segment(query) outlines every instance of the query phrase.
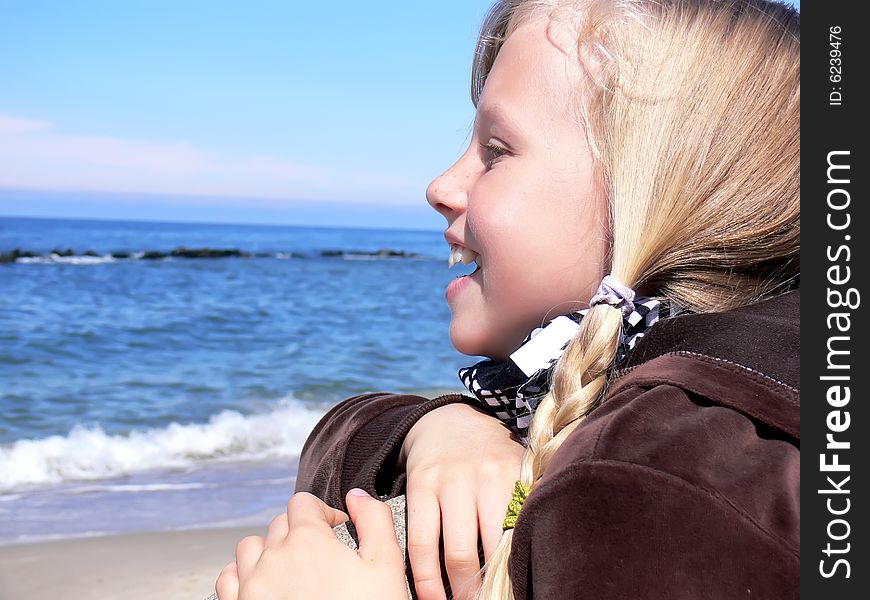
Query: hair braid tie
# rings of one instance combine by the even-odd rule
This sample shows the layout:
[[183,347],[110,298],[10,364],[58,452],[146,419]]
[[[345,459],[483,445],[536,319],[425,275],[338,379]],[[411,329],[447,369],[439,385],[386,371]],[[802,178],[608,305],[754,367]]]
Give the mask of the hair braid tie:
[[511,500],[510,500],[505,518],[503,524],[503,530],[506,531],[514,528],[521,509],[527,497],[531,490],[531,486],[524,485],[519,479],[515,485]]
[[589,304],[590,308],[600,304],[607,304],[619,308],[624,318],[630,315],[635,309],[633,302],[635,295],[634,290],[624,284],[617,278],[610,273],[603,278],[596,293],[591,299]]

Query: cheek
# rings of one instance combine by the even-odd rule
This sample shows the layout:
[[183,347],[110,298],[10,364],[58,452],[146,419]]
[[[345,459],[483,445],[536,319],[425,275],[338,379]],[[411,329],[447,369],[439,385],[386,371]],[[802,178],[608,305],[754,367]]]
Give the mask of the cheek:
[[606,229],[593,194],[583,192],[591,188],[591,181],[586,176],[555,179],[550,176],[542,177],[539,169],[532,173],[504,172],[490,186],[477,188],[466,214],[466,224],[484,259],[484,265],[476,310],[457,313],[456,332],[478,332],[492,344],[497,337],[509,352],[542,320],[585,307],[601,279],[606,248]]
[[508,332],[512,338],[523,337],[533,328],[540,325],[545,316],[569,312],[583,307],[578,301],[584,300],[585,282],[592,277],[588,264],[574,239],[569,243],[549,243],[553,236],[543,235],[538,239],[513,236],[508,243],[491,250],[490,270],[484,269],[482,290],[488,318],[494,324]]
[[488,230],[490,235],[485,241],[492,269],[487,273],[490,289],[485,291],[490,299],[508,309],[529,313],[549,311],[558,304],[573,301],[587,302],[603,275],[607,244],[605,223],[595,205],[573,191],[574,200],[567,196],[565,201],[551,201],[547,209],[539,208],[546,198],[559,198],[558,194],[571,194],[571,189],[557,188],[548,190],[541,200],[498,211],[498,217],[492,219]]

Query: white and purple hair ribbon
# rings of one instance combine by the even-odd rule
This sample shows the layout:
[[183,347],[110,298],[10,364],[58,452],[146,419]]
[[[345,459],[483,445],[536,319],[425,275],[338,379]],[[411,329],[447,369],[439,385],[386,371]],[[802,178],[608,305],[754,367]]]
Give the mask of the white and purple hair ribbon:
[[589,304],[590,308],[600,304],[607,304],[619,308],[624,318],[628,317],[635,309],[633,302],[635,296],[635,292],[610,273],[603,278],[596,293],[591,299]]

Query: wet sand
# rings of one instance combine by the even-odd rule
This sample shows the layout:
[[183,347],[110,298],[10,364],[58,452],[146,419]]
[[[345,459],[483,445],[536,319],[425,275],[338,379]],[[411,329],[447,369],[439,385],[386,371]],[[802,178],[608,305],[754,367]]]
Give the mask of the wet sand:
[[263,535],[266,527],[244,527],[117,535],[0,546],[0,600],[156,600],[203,600],[213,592],[214,582],[221,568],[233,559],[236,543],[247,535]]

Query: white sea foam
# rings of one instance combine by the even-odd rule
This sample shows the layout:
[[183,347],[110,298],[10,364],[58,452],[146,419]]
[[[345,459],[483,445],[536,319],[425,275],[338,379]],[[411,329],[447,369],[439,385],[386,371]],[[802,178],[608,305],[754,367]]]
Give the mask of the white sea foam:
[[87,494],[104,492],[111,493],[129,493],[196,490],[210,488],[216,488],[219,484],[212,484],[191,482],[189,483],[165,483],[143,484],[115,484],[78,486],[67,490],[68,493],[83,494]]
[[47,256],[33,257],[19,257],[15,262],[27,264],[61,264],[90,265],[116,262],[116,259],[110,255],[98,256],[63,256],[56,254],[51,254]]
[[346,253],[341,257],[345,260],[354,261],[369,261],[382,260],[388,257],[383,257],[375,255],[355,254]]
[[66,435],[33,440],[22,440],[0,447],[0,492],[10,492],[25,486],[105,479],[155,469],[188,467],[202,462],[228,460],[251,460],[298,455],[306,438],[324,412],[306,407],[297,401],[290,399],[281,402],[270,412],[245,416],[235,411],[223,411],[202,424],[171,424],[164,428],[137,430],[125,435],[109,435],[98,426],[88,428],[76,426]]

